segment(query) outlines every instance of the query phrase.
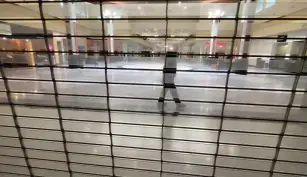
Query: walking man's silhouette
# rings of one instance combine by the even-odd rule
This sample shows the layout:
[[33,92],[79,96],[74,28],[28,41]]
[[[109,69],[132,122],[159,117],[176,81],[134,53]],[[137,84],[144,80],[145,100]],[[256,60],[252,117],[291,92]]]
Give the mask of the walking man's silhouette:
[[161,103],[163,103],[165,99],[165,97],[168,91],[170,91],[174,101],[176,104],[176,111],[178,111],[178,108],[184,107],[184,105],[182,104],[177,91],[175,83],[175,79],[177,70],[177,64],[178,56],[177,52],[168,52],[167,51],[165,64],[163,68],[163,88],[161,91],[160,96],[158,102],[160,107],[161,107]]

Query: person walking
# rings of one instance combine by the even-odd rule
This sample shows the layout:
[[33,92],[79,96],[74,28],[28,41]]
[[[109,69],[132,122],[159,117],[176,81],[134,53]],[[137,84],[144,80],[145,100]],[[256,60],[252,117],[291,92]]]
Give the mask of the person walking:
[[163,84],[163,88],[161,91],[160,96],[158,100],[159,107],[161,111],[161,109],[165,100],[165,96],[169,90],[171,94],[175,103],[176,103],[176,111],[180,110],[179,109],[179,108],[183,108],[184,106],[181,102],[175,83],[176,74],[177,70],[177,62],[178,56],[177,52],[167,52],[166,56],[166,60],[163,69],[163,78],[162,82]]

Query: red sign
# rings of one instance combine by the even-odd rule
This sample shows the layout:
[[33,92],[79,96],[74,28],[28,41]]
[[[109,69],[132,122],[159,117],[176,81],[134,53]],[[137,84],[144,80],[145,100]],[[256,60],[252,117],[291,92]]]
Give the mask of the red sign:
[[[219,41],[215,43],[217,44],[215,45],[220,46],[225,46],[227,44],[224,42]],[[207,41],[205,44],[207,45],[205,46],[210,46],[210,42]]]

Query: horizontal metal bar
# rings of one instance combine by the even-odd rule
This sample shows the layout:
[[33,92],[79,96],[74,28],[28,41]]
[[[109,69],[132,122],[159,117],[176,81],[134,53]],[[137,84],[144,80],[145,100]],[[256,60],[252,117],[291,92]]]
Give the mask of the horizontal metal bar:
[[[267,118],[253,117],[249,117],[231,116],[224,116],[224,118],[232,119],[245,120],[256,120],[263,121],[263,120],[267,121],[271,121],[275,122],[275,121],[279,122],[283,122],[283,120],[281,119],[272,118],[272,119]],[[109,110],[114,112],[133,113],[151,114],[160,115],[162,114],[167,115],[172,115],[172,113],[168,113],[164,112],[163,113],[159,112],[141,111],[123,110],[113,109]],[[216,118],[220,118],[220,115],[212,115],[198,114],[194,114],[180,113],[177,115],[182,116],[201,117],[207,117]],[[63,107],[63,106],[59,108],[68,109],[82,110],[101,111],[107,111],[107,109],[90,108],[74,107]],[[32,105],[25,105],[27,106],[33,107],[48,108],[56,108],[53,106],[48,106]],[[287,122],[306,123],[306,121],[290,120]],[[13,104],[16,106],[26,106],[22,104],[21,104]],[[1,102],[0,104],[1,106]]]
[[[90,3],[88,2],[95,3],[110,3],[114,1],[110,0],[90,0],[92,1],[84,0],[77,0],[79,1],[71,0],[56,0],[52,1],[42,1],[43,5],[45,3],[61,3],[59,2],[68,3],[70,2],[78,4],[79,3],[85,2]],[[144,3],[144,4],[151,3],[155,3],[160,2],[165,3],[165,0],[154,0],[150,1],[144,0],[137,0],[139,1],[133,0],[115,0],[118,2],[130,2],[134,3],[137,2],[141,4]],[[13,1],[10,0],[2,2],[2,3],[6,2],[4,3],[37,3],[39,2],[34,0],[20,1]],[[182,0],[182,2],[198,3],[202,3],[201,2],[200,0]],[[169,3],[178,3],[178,1],[176,0],[169,0]],[[242,0],[238,0],[236,1],[240,1]]]
[[[110,109],[110,111],[124,112],[127,113],[143,113],[148,114],[167,115],[171,115],[174,113],[170,112],[163,112],[145,111],[141,111],[116,109]],[[255,120],[263,120],[274,121],[278,121],[281,119],[276,119],[272,118],[272,119],[256,117],[248,117],[230,116],[224,116],[224,118],[238,119]],[[87,107],[89,108],[83,107],[75,107],[61,106],[58,108],[70,109],[86,110],[99,111],[109,111],[106,109],[93,108]],[[178,115],[183,116],[195,116],[200,117],[202,116],[216,118],[220,118],[220,115],[214,115],[216,114],[211,115],[205,114],[192,114],[182,113],[178,113]],[[42,105],[24,104],[13,104],[11,105],[20,106],[25,106],[41,108],[57,108],[56,106],[46,106]],[[304,108],[306,107],[298,106],[293,106],[293,108]],[[0,103],[0,105],[7,105],[7,103]],[[303,121],[291,121],[294,122],[305,122]]]
[[[48,168],[38,167],[32,167],[32,169],[36,169],[49,170],[53,171],[66,172],[68,173],[69,172],[65,170],[55,169]],[[101,174],[93,173],[87,173],[83,172],[73,171],[73,173],[83,174],[88,175],[99,175]],[[0,165],[5,165],[19,167],[25,167],[25,166],[13,164],[10,164],[0,163]],[[106,175],[102,175],[105,176],[111,177],[113,176]],[[23,175],[22,173],[21,175]]]
[[[268,173],[271,172],[267,170],[251,169],[241,168],[225,166],[220,166],[216,165],[217,168],[229,169],[238,170],[248,171],[259,172]],[[151,172],[161,172],[157,170],[146,169],[140,168],[135,168],[120,166],[115,166],[115,168],[130,170],[135,170]],[[164,173],[184,175],[197,176],[204,176],[202,175],[198,175],[194,174],[177,172],[163,171],[163,168],[162,171]],[[71,162],[71,164],[86,165],[94,166],[99,167],[113,167],[108,165],[91,164],[87,164],[76,162]],[[67,172],[69,171],[56,169],[39,167],[32,166],[32,168],[42,169],[56,171],[60,171]],[[307,176],[306,174],[295,173],[291,173],[274,171],[275,173],[282,174],[296,175]],[[12,164],[0,163],[1,165],[5,165],[19,167],[25,167],[27,166]],[[214,167],[212,166],[205,166],[208,167]],[[165,163],[170,163],[168,162],[162,162]],[[91,173],[86,173],[89,174],[93,174]],[[74,173],[77,171],[73,171]],[[172,163],[171,161],[170,165]],[[29,159],[31,159],[30,157]],[[202,166],[204,166],[203,164]],[[77,173],[79,173],[78,171]]]
[[[52,1],[42,1],[43,5],[45,2],[46,4],[51,3],[61,3],[59,2],[68,3],[70,2],[78,4],[79,3],[85,2],[89,3],[89,2],[88,0],[77,0],[79,1],[71,0],[56,0]],[[38,3],[38,1],[33,0],[21,1],[13,0],[15,1],[7,0],[9,1],[4,1],[0,3],[0,4],[3,3]],[[137,2],[141,4],[144,3],[144,4],[151,3],[155,3],[160,2],[165,3],[165,0],[153,0],[148,2],[147,0],[138,0]],[[112,2],[112,0],[91,0],[90,3],[108,3]],[[182,0],[182,2],[190,2],[194,3],[199,2],[199,3],[202,1],[198,0]],[[117,2],[136,2],[136,0],[117,0]],[[176,2],[176,3],[179,1],[173,0],[169,0],[169,3]],[[242,0],[237,0],[240,1]]]
[[[120,70],[127,71],[125,70],[132,71],[158,71],[162,72],[163,70],[163,68],[159,69],[135,68],[129,68],[111,67],[98,67],[84,66],[77,69],[89,69],[106,70],[104,69],[113,70]],[[253,72],[247,71],[246,74],[261,75],[272,75],[291,76],[295,76],[299,75],[301,76],[306,75],[307,77],[307,73],[296,73],[278,72]],[[182,70],[178,69],[175,71],[180,72],[186,72],[191,73],[189,72],[206,73],[222,73],[226,74],[229,73],[234,74],[238,74],[234,71],[230,71],[216,70],[215,71],[209,70]],[[64,68],[74,70],[68,66],[67,66],[48,65],[44,66],[25,66],[22,68],[51,68],[49,67],[56,68]],[[10,77],[7,78],[10,79]]]
[[[167,150],[167,152],[172,153],[180,153],[198,155],[214,156],[216,155],[222,157],[226,157],[244,159],[263,160],[271,161],[273,159],[267,158],[260,158],[244,156],[225,155],[223,154],[205,153],[200,153],[186,152]],[[112,157],[108,155],[97,154],[91,153],[86,153],[71,151],[73,152],[68,152],[69,154],[84,155],[94,156],[101,157]],[[29,148],[27,147],[24,149],[29,150],[33,150],[51,152],[62,153],[66,153],[63,151],[57,150],[53,150],[34,148]],[[160,162],[160,160],[150,159],[141,158],[133,157],[117,156],[115,155],[114,157],[130,159],[138,160],[142,160],[155,161]],[[21,149],[20,147],[16,147],[7,145],[0,145],[0,147],[5,147],[10,148]],[[186,164],[186,162],[174,161],[168,161],[171,162],[181,164]],[[138,149],[140,148],[134,147],[128,147],[125,149]],[[192,163],[195,165],[201,165],[203,164],[198,164]],[[70,143],[73,144],[79,144],[77,143]],[[160,151],[158,150],[153,150],[156,151]],[[285,161],[285,162],[289,162],[288,161]],[[290,162],[292,162],[293,161],[289,161]],[[301,162],[304,163],[306,162]]]
[[[181,165],[192,165],[206,167],[213,167],[213,165],[198,164],[192,163],[184,163],[178,162],[166,161],[162,159],[162,163],[180,164]],[[113,166],[97,164],[84,163],[71,161],[71,163],[83,165],[91,165],[99,167],[111,167]],[[66,161],[55,160],[47,159],[35,158],[29,157],[29,160],[44,160],[52,162],[55,162],[66,163]],[[234,167],[222,166],[216,165],[216,167],[228,168],[240,170],[247,170],[254,171],[254,169],[238,168]],[[161,160],[155,160],[139,159],[125,158],[123,159],[136,160],[146,161],[157,162],[161,162]],[[5,155],[0,155],[1,156],[17,158],[24,159],[24,157],[17,156]],[[262,172],[266,172],[268,171],[261,170],[257,170],[255,171]],[[130,168],[132,169],[139,170],[138,168]],[[120,159],[122,157],[118,157],[114,156],[115,158],[119,158]],[[146,169],[139,169],[142,170],[148,170]],[[114,166],[117,167],[122,167],[120,166]],[[155,172],[156,172],[156,170],[152,170]],[[112,157],[110,156],[109,156],[110,158]],[[9,163],[8,165],[10,165]],[[26,167],[25,165],[24,167]]]
[[[22,103],[15,103],[1,102],[0,105],[8,105],[13,104],[11,105],[26,106],[30,106],[49,108],[62,108],[81,109],[96,110],[100,110],[104,111],[109,109],[106,108],[102,108],[102,109],[92,107],[64,106],[58,106],[50,104],[51,105],[42,105],[38,102],[34,104]],[[255,103],[251,103],[239,102],[241,103],[235,102],[225,102],[226,103],[224,104],[233,105],[252,106],[265,107],[286,108],[288,107],[293,108],[307,108],[307,105],[299,106],[301,105],[279,105],[267,104]],[[127,100],[149,100],[154,101],[158,99],[145,98],[129,97],[109,96],[109,98]],[[224,102],[212,101],[206,101],[186,100],[182,100],[183,102],[188,103],[203,103],[217,105],[223,104]],[[62,94],[56,94],[59,96],[67,96],[82,97],[82,95]],[[95,96],[85,95],[84,97],[92,98],[96,97],[100,97],[101,98],[106,96]],[[112,108],[109,110],[114,111],[130,111],[128,110],[122,110],[112,109]],[[36,93],[34,94],[41,95],[45,93],[43,93]],[[173,101],[170,99],[166,99],[166,101]],[[154,112],[143,112],[146,113],[156,113]],[[53,94],[45,94],[48,95],[55,95]],[[160,112],[155,112],[158,113],[162,113]],[[165,113],[168,114],[168,112]],[[10,92],[13,93],[15,92]]]
[[[120,166],[119,166],[114,167],[118,169],[135,170],[139,171],[154,172],[160,172],[160,171],[148,169],[144,169],[132,168]],[[205,177],[202,175],[198,175],[186,173],[174,172],[166,171],[162,171],[165,172],[166,172],[170,174],[181,175],[186,175],[200,177]],[[47,170],[58,171],[67,172],[69,171],[63,170],[55,169],[39,167],[31,167],[34,168]],[[13,164],[6,164],[0,163],[0,164],[5,165],[13,166],[18,167],[25,167],[25,166]],[[92,165],[91,163],[91,166],[104,167],[110,168],[113,166],[101,165]],[[94,175],[97,173],[86,173],[82,172],[82,174],[86,174],[90,175],[94,174]],[[79,163],[75,163],[71,162],[71,164],[77,164]],[[77,171],[71,171],[74,173]],[[84,164],[78,164],[81,165],[86,165]],[[100,175],[104,175],[102,174],[97,174]]]
[[[25,176],[29,176],[30,177],[30,175],[18,173],[11,172],[7,172],[0,170],[0,174],[6,174],[14,175]],[[33,177],[42,177],[40,176],[34,175]],[[2,175],[0,175],[0,176],[1,176]]]
[[[205,88],[212,89],[224,89],[243,90],[263,91],[270,91],[275,92],[273,91],[288,92],[292,92],[292,90],[290,89],[279,89],[259,88],[253,88],[245,87],[247,88],[241,87],[229,87],[215,86],[211,86],[191,85],[177,85],[176,83],[176,87],[189,88],[198,88],[207,89]],[[164,85],[160,84],[141,83],[115,82],[108,82],[109,84],[114,85],[126,85],[145,86],[157,86],[161,87]],[[96,81],[85,81],[79,80],[81,81],[75,80],[56,80],[56,82],[71,83],[77,83],[84,84],[82,83],[101,84],[106,84],[106,82]],[[8,80],[21,81],[25,81],[44,82],[52,82],[52,80],[40,79],[20,78],[5,78]],[[307,90],[297,90],[294,92],[307,92]]]
[[[129,125],[146,126],[157,127],[161,127],[161,125],[157,124],[136,123],[123,122],[115,121],[110,122],[114,124]],[[97,123],[110,123],[107,121],[90,120],[82,119],[73,119],[63,118],[63,120],[70,121],[78,122]],[[194,127],[176,126],[164,125],[164,127],[171,128],[179,128],[195,130],[210,130],[214,131],[219,129],[202,128]],[[34,116],[26,116],[23,115],[19,116],[16,117],[20,118],[31,118],[38,119],[55,120],[55,121],[59,119],[57,118],[46,117]],[[272,119],[267,120],[261,119],[262,120],[256,119],[258,120],[250,119],[246,119],[249,121],[259,121],[263,122],[264,121],[269,122],[267,121],[272,122],[270,121],[281,123],[279,122],[284,122],[286,121],[281,119],[279,120],[270,120]],[[226,132],[230,132],[247,133],[251,131],[247,131],[229,130],[223,130]],[[306,123],[307,125],[307,121],[301,121],[289,120],[285,122],[292,123]],[[202,119],[219,119],[219,117],[211,117],[201,116]],[[231,119],[233,118],[225,117],[227,119]],[[260,132],[258,132],[251,132],[256,134]],[[6,116],[12,116],[10,115],[3,115]],[[4,114],[0,114],[0,116],[2,115]],[[245,119],[241,118],[244,120],[247,120]]]
[[[197,140],[187,139],[175,138],[171,138],[163,137],[163,139],[171,141],[176,141],[189,142],[194,143],[192,142],[199,143],[203,143],[214,144],[217,142],[215,141],[211,141]],[[140,135],[136,135],[120,134],[112,133],[112,136],[124,137],[139,138],[155,140],[161,140],[161,137],[147,136]],[[108,133],[89,132],[88,132],[73,130],[65,130],[65,133],[75,133],[95,135],[103,135],[110,136],[110,134]],[[57,129],[40,128],[30,127],[24,127],[20,126],[20,128],[32,130],[38,130],[54,132],[61,132],[61,130]],[[235,143],[223,143],[222,144],[235,145],[239,145],[241,144]],[[0,125],[0,127],[6,127],[15,128],[15,126],[12,126]],[[307,136],[301,135],[293,136],[296,137],[302,137],[307,138]],[[28,139],[28,137],[23,137],[23,139]],[[56,141],[63,142],[59,140],[58,140],[54,140]],[[251,134],[250,131],[249,134]],[[32,139],[34,138],[29,138]],[[1,134],[0,136],[2,136]],[[69,142],[68,140],[67,142]]]
[[[118,52],[100,51],[96,52],[80,51],[76,52],[66,51],[53,51],[51,52],[47,50],[42,50],[38,51],[34,50],[27,51],[19,50],[0,50],[0,53],[14,52],[31,53],[59,53],[76,54],[89,54],[87,53],[96,54],[100,54],[100,56],[108,55],[109,56],[125,54],[130,55],[142,55],[142,53],[140,52],[124,52],[120,51]],[[249,54],[245,55],[235,54],[228,55],[230,54],[218,54],[218,56],[225,57],[230,57],[228,56],[237,57],[264,57],[268,58],[272,57],[277,58],[293,58],[293,59],[297,58],[302,59],[306,59],[307,57],[307,56],[291,56],[271,55],[261,55]],[[211,56],[213,57],[217,55],[213,54],[209,54],[191,53],[179,53],[176,55],[181,56],[205,56],[209,57]],[[151,55],[156,55],[158,54],[164,56],[167,54],[164,52],[161,53],[154,53]]]
[[[274,146],[256,145],[237,143],[231,143],[221,142],[218,144],[228,145],[232,145],[248,147],[265,148],[272,149],[276,149],[276,147]],[[100,145],[106,146],[110,146],[110,145],[98,143],[81,142],[75,141],[66,141],[66,143],[73,143],[85,145],[97,145],[102,146]],[[35,138],[28,138],[24,137],[23,139],[28,140],[39,140],[49,142],[58,142],[62,143],[64,141],[47,139]],[[293,148],[283,147],[282,149],[290,150],[307,151],[307,149]],[[216,144],[216,142],[204,141],[192,141],[194,142],[196,142],[208,144]],[[150,150],[158,150],[160,149],[152,148],[140,147],[136,147],[137,149]],[[15,139],[19,137],[0,135],[0,137],[6,138],[10,138]],[[133,148],[133,146],[127,146],[117,145],[113,145],[113,147],[118,147]],[[187,152],[185,151],[169,150],[165,149],[162,151],[180,152]],[[180,141],[182,140],[170,139],[172,140],[167,140],[170,141]],[[194,152],[193,152],[193,154],[199,154]],[[187,142],[191,142],[191,141],[185,141]],[[188,151],[187,153],[189,153]],[[201,152],[200,154],[202,154]]]
[[[65,3],[69,3],[71,2],[76,4],[84,2],[89,3],[97,4],[98,5],[99,3],[106,4],[111,3],[109,4],[116,5],[113,0],[90,0],[92,1],[86,0],[77,0],[79,1],[71,0],[56,0],[52,1],[42,1],[43,5],[45,2],[46,4],[51,3],[58,3],[62,2]],[[166,1],[164,0],[150,0],[152,1],[144,0],[116,0],[116,2],[134,3],[143,4],[150,4],[161,3],[166,4]],[[7,0],[9,1],[4,1],[1,3],[37,3],[39,2],[34,0],[20,1],[15,0],[17,1]],[[183,0],[180,2],[184,3],[188,3],[199,4],[203,4],[212,3],[210,2],[204,2],[200,0]],[[169,4],[174,3],[178,4],[178,0],[168,0],[168,2]],[[225,3],[226,4],[235,4],[239,2],[244,0],[236,0],[235,2]]]
[[[270,158],[262,158],[243,156],[226,155],[222,154],[204,153],[199,154],[198,152],[197,155],[203,155],[212,156],[225,157],[242,159],[255,160],[271,161],[274,159]],[[160,162],[162,160],[153,159],[132,157],[118,156],[115,155],[114,157],[116,158],[120,158],[134,160],[143,160],[156,162]],[[76,152],[68,152],[69,154],[84,155],[94,156],[101,157],[112,157],[108,155],[96,154],[86,153]],[[168,162],[178,164],[196,165],[201,166],[211,166],[197,163],[191,163],[176,161],[171,161],[163,160],[164,162]],[[33,150],[49,152],[62,153],[64,153],[64,151],[54,150],[41,149],[33,148],[26,148],[26,150]],[[307,164],[307,162],[298,161],[284,160],[276,160],[279,162],[295,163],[302,164]],[[0,145],[0,147],[6,147],[11,148],[20,149],[20,147],[17,147],[5,145]],[[1,154],[0,156],[17,157],[23,158],[25,157]],[[171,153],[178,153],[193,154],[193,152],[174,152],[168,151]],[[29,159],[35,159],[42,160],[53,161],[53,160],[38,158],[32,158],[32,157]],[[139,148],[132,147],[127,148],[130,149],[137,149]],[[77,143],[71,143],[74,144],[79,144]]]
[[[77,69],[87,69],[106,70],[104,69],[113,70],[120,70],[127,71],[125,70],[132,71],[158,71],[162,72],[163,71],[162,67],[161,69],[154,69],[134,68],[130,68],[110,67],[98,67],[84,66]],[[246,74],[259,75],[267,75],[294,76],[300,75],[301,76],[307,75],[307,73],[300,73],[272,72],[253,72],[247,71]],[[186,72],[191,73],[195,72],[200,73],[218,73],[225,74],[229,73],[234,74],[238,74],[234,71],[230,71],[216,70],[215,71],[209,70],[182,70],[178,69],[175,71],[180,72]],[[65,66],[48,65],[44,66],[24,66],[21,68],[51,68],[49,67],[56,68],[62,68],[74,70],[68,66]],[[11,80],[15,79],[16,80],[25,80],[26,78],[25,79],[17,78],[10,78],[8,75],[7,79]],[[137,83],[124,83],[127,84],[139,84]],[[50,80],[44,80],[47,81],[52,81]],[[55,80],[58,81],[62,81],[60,80]],[[106,82],[101,82],[104,83]]]
[[[38,92],[31,92],[11,91],[0,91],[0,93],[4,93],[17,94],[15,93],[22,94],[42,95],[50,95],[55,96],[53,95],[64,96],[84,97],[95,98],[107,98],[107,96],[101,95],[94,95],[74,94],[60,93],[54,94],[56,93]],[[258,106],[275,107],[279,107],[283,108],[292,107],[296,108],[297,107],[303,108],[307,108],[307,106],[301,106],[282,104],[270,104],[256,103],[242,102],[238,102],[226,101],[225,104],[234,105],[241,105]],[[109,98],[122,99],[141,100],[153,101],[157,101],[160,99],[156,98],[137,97],[119,96],[114,96],[110,95]],[[203,103],[220,104],[224,104],[224,102],[222,101],[216,101],[196,100],[191,100],[181,99],[182,102],[197,103]],[[166,97],[165,101],[173,101],[173,99],[167,99]],[[303,91],[306,92],[307,92],[307,91]]]
[[[202,35],[196,36],[184,36],[176,35],[178,36],[162,35],[157,36],[143,35],[111,35],[113,36],[107,35],[89,35],[85,34],[73,35],[47,34],[46,35],[42,33],[32,34],[28,33],[30,34],[16,34],[12,35],[0,34],[0,37],[5,37],[9,39],[12,38],[16,38],[20,37],[24,38],[28,37],[43,38],[64,37],[88,38],[89,40],[102,40],[103,37],[104,38],[115,38],[113,39],[120,38],[160,38],[165,39],[163,38],[176,39],[204,39],[246,39],[246,37],[238,36],[232,37],[234,36],[200,36]],[[254,40],[276,40],[280,38],[276,37],[256,37],[250,36],[249,39]],[[287,40],[304,40],[307,38],[301,37],[287,37]],[[56,53],[60,53],[62,51],[51,51]],[[96,39],[94,39],[90,39],[95,37]],[[101,39],[97,39],[97,38],[100,38],[102,38]]]
[[[42,4],[47,4],[52,3],[50,4],[57,3],[62,3],[60,2],[67,3],[75,3],[75,4],[87,2],[86,3],[100,4],[98,3],[106,4],[111,3],[109,4],[115,5],[117,5],[113,3],[115,2],[111,0],[90,0],[92,1],[86,0],[77,0],[79,1],[71,0],[56,0],[52,1],[42,1]],[[150,0],[152,1],[144,0],[116,0],[116,2],[135,3],[142,4],[161,3],[166,4],[166,1],[164,0]],[[21,1],[15,0],[17,1],[7,0],[9,1],[4,1],[0,3],[0,4],[2,3],[6,4],[7,3],[26,3],[24,4],[31,3],[38,3],[38,1],[33,0]],[[184,3],[188,3],[201,4],[205,4],[208,2],[204,2],[200,0],[183,0],[180,2]],[[178,0],[168,0],[168,2],[169,4],[174,3],[178,4]],[[234,4],[243,0],[236,0],[236,2],[232,2],[232,4]],[[226,3],[224,4],[228,4],[230,3]]]
[[[270,158],[260,158],[243,156],[239,156],[229,155],[204,153],[203,155],[212,156],[224,157],[242,159],[256,160],[265,161],[271,161],[274,159]],[[162,161],[157,159],[141,158],[124,156],[120,156],[114,155],[115,158],[119,158],[133,160],[139,160],[155,162],[160,162]],[[178,164],[194,165],[201,166],[213,167],[213,165],[208,165],[197,163],[193,163],[177,161],[161,160],[164,162]],[[99,157],[107,157],[111,158],[113,156],[108,155],[98,154],[82,153],[78,152],[69,152],[68,150],[68,154],[74,155],[85,155]],[[33,150],[49,152],[61,153],[65,153],[64,151],[52,150],[39,149],[29,148],[24,148],[27,150]],[[303,162],[303,161],[283,160],[275,160],[278,162],[283,162],[301,164],[307,164],[307,161]],[[57,162],[67,162],[64,160],[58,160],[48,159],[33,157],[29,157],[29,159],[40,160],[52,161]],[[0,156],[11,157],[19,158],[24,159],[24,157],[22,156],[0,154]],[[19,147],[7,146],[0,145],[0,147],[6,147],[20,149]],[[87,163],[75,162],[71,161],[74,163],[86,164],[91,165],[91,163]],[[136,148],[129,148],[132,149],[138,149]]]
[[[107,165],[96,164],[90,163],[85,163],[72,161],[69,163],[73,164],[84,165],[90,165],[98,167],[111,167],[113,166]],[[167,163],[179,164],[194,165],[206,167],[214,167],[211,165],[198,164],[190,163],[180,163],[169,161],[164,161],[163,159],[163,164],[164,162]],[[58,160],[47,159],[39,158],[34,158],[30,157],[27,159],[32,160],[43,160],[53,162],[66,163],[66,161]],[[154,172],[158,172],[155,170],[146,169],[138,168],[134,168],[119,166],[114,166],[117,167],[132,170],[142,170]],[[114,156],[116,158],[120,159],[120,158],[132,160],[138,160],[145,161],[148,159],[144,159],[130,158]],[[0,155],[1,156],[17,158],[24,159],[24,157],[17,156],[5,155]],[[162,162],[159,160],[149,160],[147,161],[158,162]],[[6,163],[1,162],[0,164],[4,164]],[[6,164],[8,165],[14,165],[12,164]],[[70,154],[74,154],[69,152],[68,152]],[[35,168],[33,165],[32,168]],[[107,156],[110,157],[111,159],[111,156]],[[22,166],[25,167],[27,166]],[[18,164],[17,166],[19,166]]]
[[[248,134],[267,135],[277,136],[281,135],[278,133],[269,133],[263,132],[247,131],[229,130],[225,129],[227,130],[222,129],[221,131],[224,132]],[[173,128],[189,130],[194,130],[213,131],[219,131],[219,129],[199,128],[188,127],[170,126],[166,125],[163,127],[168,128]],[[66,130],[64,131],[67,132],[80,133],[84,133],[96,135],[111,135],[107,133],[102,133],[90,131],[67,130]],[[111,122],[112,124],[125,125],[132,125],[143,126],[161,128],[161,125],[157,125],[137,124],[131,123],[115,122]],[[40,128],[35,127],[21,126],[19,128],[29,129],[36,130],[43,130],[60,132],[62,130],[58,129]],[[135,137],[153,139],[160,139],[162,138],[149,136],[129,135],[112,133],[112,135],[120,136]],[[194,140],[184,139],[168,138],[164,137],[163,139],[170,140],[185,141],[196,142],[215,143],[215,141],[210,141],[210,142]],[[307,135],[303,135],[287,134],[286,132],[285,136],[307,138]],[[0,127],[8,127],[15,128],[15,126],[5,125],[0,125]],[[69,119],[62,119],[65,121],[73,122],[77,122],[77,121]],[[108,124],[106,123],[110,123],[106,121],[102,123]],[[54,121],[58,121],[58,119],[53,119]],[[99,123],[96,120],[95,123]],[[87,121],[81,121],[84,122],[89,122]]]
[[[289,18],[283,17],[281,18],[277,16],[275,18],[273,17],[269,17],[249,18],[240,18],[242,17],[236,18],[231,17],[227,18],[219,18],[199,17],[168,17],[164,16],[166,17],[125,17],[117,18],[115,17],[111,18],[109,17],[105,18],[101,17],[95,18],[90,17],[84,18],[83,17],[71,18],[55,17],[57,18],[44,18],[45,21],[77,21],[75,20],[84,21],[99,21],[103,20],[108,21],[106,20],[119,21],[129,20],[142,21],[166,21],[193,20],[198,20],[209,21],[216,20],[225,21],[246,20],[250,21],[251,20],[259,21],[263,20],[278,21],[286,21],[293,20],[291,21],[297,20],[302,21],[307,20],[307,18],[303,18],[301,17],[297,18],[293,17],[294,18]],[[0,20],[5,21],[40,21],[43,19],[39,18],[25,18],[20,17],[16,18],[0,18]]]
[[[95,69],[100,70],[98,69],[105,70],[105,69],[112,70],[131,71],[158,71],[162,72],[164,70],[160,69],[151,69],[133,68],[129,68],[109,67],[92,67],[89,66],[85,67],[81,67],[77,69]],[[307,73],[293,73],[269,72],[253,72],[247,71],[246,74],[257,75],[266,75],[285,76],[307,76]],[[216,73],[225,74],[229,73],[232,74],[237,74],[237,72],[235,71],[224,71],[218,70],[214,71],[206,70],[176,70],[179,74],[180,72],[195,73],[212,73],[218,74]],[[67,66],[26,66],[23,68],[51,68],[49,67],[56,68],[65,68],[69,69],[74,70]],[[7,80],[26,80],[29,78],[13,78],[9,76],[8,75]],[[42,79],[36,79],[33,81],[51,81],[51,78],[50,80]],[[143,84],[141,83],[122,83],[124,84],[128,84],[132,85]],[[197,87],[199,86],[187,85],[183,85],[186,87]],[[67,80],[57,80],[57,79],[54,81],[63,82],[67,82]],[[92,82],[90,80],[89,83],[106,83],[104,82]],[[111,84],[118,83],[120,82],[107,82]],[[76,82],[85,82],[87,83],[88,81],[73,81]],[[226,88],[224,87],[212,87],[215,88]],[[158,85],[159,87],[159,84],[149,84],[152,85]],[[230,88],[232,87],[227,87]]]
[[[232,119],[245,120],[255,120],[264,121],[262,120],[269,121],[284,121],[281,119],[277,119],[272,118],[272,119],[256,117],[249,117],[231,116],[225,116],[224,114],[224,118]],[[125,110],[121,110],[111,109],[111,111],[116,112],[134,113],[145,113],[161,115],[161,114],[168,115],[172,115],[169,113],[161,113],[145,111],[139,111]],[[216,118],[220,118],[220,115],[207,115],[195,114],[179,113],[178,116],[183,116],[200,117],[207,117]],[[288,122],[291,122],[304,123],[305,121],[288,120]]]

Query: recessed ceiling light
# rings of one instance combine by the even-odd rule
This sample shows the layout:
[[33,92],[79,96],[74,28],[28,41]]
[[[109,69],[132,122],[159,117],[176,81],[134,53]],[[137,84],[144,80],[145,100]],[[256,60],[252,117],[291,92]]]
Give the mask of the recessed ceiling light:
[[181,1],[179,1],[178,4],[181,4]]
[[139,5],[138,7],[139,11],[141,8]]
[[110,15],[110,11],[108,10],[105,11],[105,16],[106,16]]
[[29,41],[27,38],[26,41]]
[[4,37],[1,39],[5,40],[8,38]]
[[187,9],[186,5],[185,7],[184,5],[184,9]]

